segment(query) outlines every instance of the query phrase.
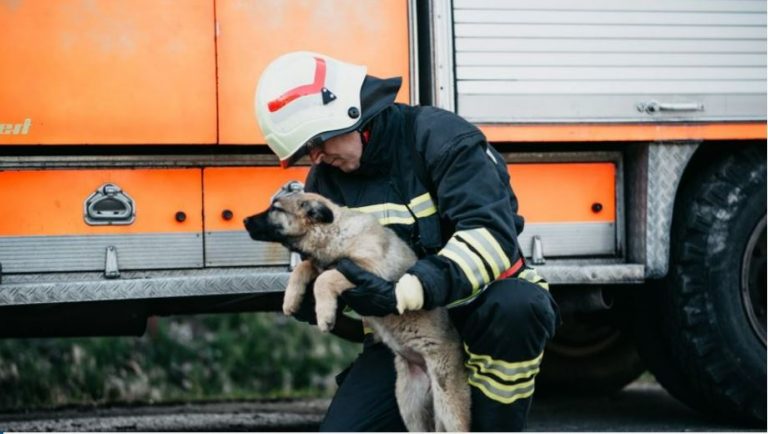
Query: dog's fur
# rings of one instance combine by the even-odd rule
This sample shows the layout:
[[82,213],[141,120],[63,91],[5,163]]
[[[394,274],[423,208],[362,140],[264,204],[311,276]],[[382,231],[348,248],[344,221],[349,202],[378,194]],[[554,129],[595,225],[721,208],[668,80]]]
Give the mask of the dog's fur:
[[[334,327],[337,308],[337,297],[344,291],[355,286],[338,271],[329,267],[342,258],[348,258],[364,269],[390,281],[397,281],[416,261],[415,253],[392,231],[380,225],[375,217],[340,207],[320,195],[298,192],[276,198],[270,208],[264,212],[247,218],[245,224],[250,236],[255,240],[279,242],[290,249],[301,252],[310,258],[300,263],[290,276],[284,299],[283,310],[286,315],[294,314],[299,307],[307,285],[316,278],[314,289],[318,327],[326,332]],[[382,317],[366,317],[367,322],[386,345],[394,351],[397,376],[396,396],[401,415],[409,431],[468,431],[470,427],[470,394],[463,363],[463,355],[459,336],[449,319],[446,308],[438,308]]]

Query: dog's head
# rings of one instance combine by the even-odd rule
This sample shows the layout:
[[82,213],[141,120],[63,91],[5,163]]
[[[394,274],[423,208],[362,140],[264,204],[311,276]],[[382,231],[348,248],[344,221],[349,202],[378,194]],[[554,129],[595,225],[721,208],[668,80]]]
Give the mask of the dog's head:
[[246,218],[244,224],[251,238],[260,241],[278,242],[288,247],[292,247],[306,235],[317,225],[326,225],[334,222],[334,211],[335,205],[327,199],[317,194],[300,192],[291,192],[274,197],[270,206],[266,211]]

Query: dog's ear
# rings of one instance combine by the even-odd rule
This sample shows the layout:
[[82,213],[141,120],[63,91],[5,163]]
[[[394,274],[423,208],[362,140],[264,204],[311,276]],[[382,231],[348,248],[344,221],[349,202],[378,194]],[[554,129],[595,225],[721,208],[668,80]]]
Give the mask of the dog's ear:
[[332,210],[320,201],[312,200],[302,202],[301,206],[306,212],[307,217],[312,221],[316,223],[333,223],[334,217]]

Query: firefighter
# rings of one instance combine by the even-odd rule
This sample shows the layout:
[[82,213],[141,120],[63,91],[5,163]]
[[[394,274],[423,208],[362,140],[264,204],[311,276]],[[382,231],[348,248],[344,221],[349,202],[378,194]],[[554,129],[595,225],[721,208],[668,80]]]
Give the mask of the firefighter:
[[[312,163],[305,190],[321,194],[342,205],[371,213],[411,245],[421,259],[397,282],[386,281],[357,267],[352,261],[342,260],[337,267],[356,287],[342,294],[343,303],[362,316],[382,316],[447,305],[452,320],[464,342],[468,380],[472,393],[472,431],[519,431],[524,429],[545,344],[559,323],[559,314],[545,281],[525,265],[516,236],[524,228],[503,158],[488,144],[483,134],[473,125],[453,113],[433,107],[414,107],[394,102],[402,80],[398,78],[381,79],[367,74],[367,68],[312,52],[294,52],[279,57],[267,67],[260,78],[255,101],[257,117],[268,145],[285,168],[307,154]],[[325,431],[404,431],[394,393],[395,375],[392,351],[367,334],[361,354],[339,378],[339,386],[320,428]]]

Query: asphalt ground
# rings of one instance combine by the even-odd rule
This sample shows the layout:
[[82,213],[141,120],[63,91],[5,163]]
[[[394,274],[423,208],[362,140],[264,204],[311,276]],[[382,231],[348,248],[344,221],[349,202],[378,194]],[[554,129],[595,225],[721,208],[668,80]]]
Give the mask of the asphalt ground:
[[[152,432],[163,431],[186,432],[244,432],[316,431],[329,402],[326,398],[302,400],[183,404],[175,405],[92,407],[69,408],[47,411],[35,411],[0,413],[0,431],[15,431],[36,432],[47,431],[70,432]],[[613,395],[589,398],[579,397],[554,397],[538,398],[534,403],[529,419],[528,431],[545,432],[710,432],[766,432],[766,426],[750,427],[716,421],[685,407],[655,383],[638,382]]]

